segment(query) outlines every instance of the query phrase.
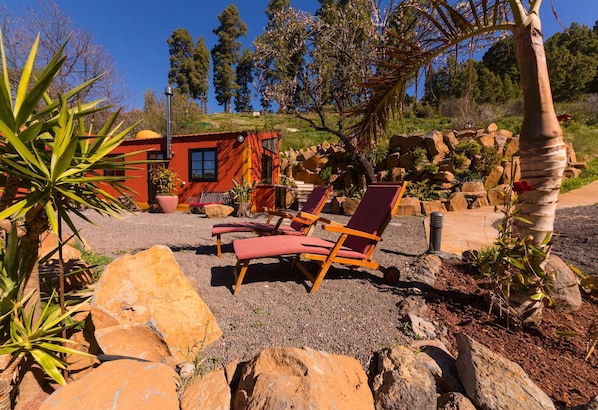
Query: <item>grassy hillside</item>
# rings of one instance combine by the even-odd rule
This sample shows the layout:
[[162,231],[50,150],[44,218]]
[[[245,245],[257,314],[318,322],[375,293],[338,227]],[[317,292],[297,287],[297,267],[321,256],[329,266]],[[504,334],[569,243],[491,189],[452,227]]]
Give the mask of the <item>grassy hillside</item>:
[[[197,123],[198,127],[197,132],[216,131],[261,130],[279,130],[282,137],[282,151],[290,148],[299,149],[319,144],[323,141],[337,142],[336,136],[328,133],[317,131],[306,122],[293,115],[279,114],[264,114],[257,116],[250,114],[218,114],[203,115]],[[593,158],[598,157],[598,125],[588,125],[582,122],[573,120],[568,124],[563,124],[563,131],[568,142],[573,142],[576,150],[581,157]],[[435,130],[451,129],[457,126],[457,120],[449,118],[420,118],[412,116],[392,124],[389,130],[390,135],[401,133],[409,134],[426,133]],[[496,120],[498,126],[517,133],[522,123],[521,117],[504,117]],[[484,126],[488,124],[478,124]]]

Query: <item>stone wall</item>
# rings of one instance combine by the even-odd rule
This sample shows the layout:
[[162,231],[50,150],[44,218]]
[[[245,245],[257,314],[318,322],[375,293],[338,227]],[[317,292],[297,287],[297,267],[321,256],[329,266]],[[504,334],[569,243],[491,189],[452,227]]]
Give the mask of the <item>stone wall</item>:
[[[396,135],[390,137],[386,157],[376,164],[376,176],[379,181],[410,181],[414,183],[424,181],[441,198],[433,202],[426,198],[418,204],[409,199],[400,209],[407,214],[428,214],[434,211],[453,211],[503,203],[509,184],[520,179],[519,150],[519,136],[490,123],[486,128],[471,128],[459,130],[434,131],[428,134]],[[332,184],[337,192],[356,192],[366,188],[365,176],[350,159],[343,147],[325,142],[319,145],[297,151],[291,150],[282,154],[281,173],[300,181],[315,184]],[[568,144],[568,165],[564,177],[578,177],[582,169],[587,167],[587,163],[577,161],[573,145]],[[467,156],[462,153],[466,142],[475,142],[480,152]]]

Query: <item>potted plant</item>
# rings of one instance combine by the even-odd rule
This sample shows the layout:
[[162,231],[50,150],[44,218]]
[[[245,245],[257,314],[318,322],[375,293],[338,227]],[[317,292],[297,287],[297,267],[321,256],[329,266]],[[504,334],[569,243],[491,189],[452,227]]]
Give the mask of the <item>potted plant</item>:
[[251,196],[254,189],[255,183],[249,183],[240,178],[240,182],[233,179],[233,187],[229,190],[227,192],[232,199],[235,206],[237,210],[236,216],[251,216],[251,211],[252,205],[251,200]]
[[164,213],[171,213],[175,212],[178,204],[178,197],[176,193],[181,181],[177,173],[174,171],[162,165],[159,165],[151,172],[151,179],[156,189],[156,200],[160,210]]

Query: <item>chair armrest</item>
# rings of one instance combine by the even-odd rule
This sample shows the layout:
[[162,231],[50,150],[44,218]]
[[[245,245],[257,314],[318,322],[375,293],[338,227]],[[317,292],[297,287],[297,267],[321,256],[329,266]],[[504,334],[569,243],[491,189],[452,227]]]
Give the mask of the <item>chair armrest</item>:
[[376,241],[380,241],[382,238],[378,236],[365,232],[349,228],[341,224],[337,225],[336,224],[332,225],[323,225],[322,228],[327,231],[336,232],[338,233],[361,237],[372,240]]
[[[326,225],[335,226],[340,226],[340,227],[344,226],[343,224],[326,218],[320,217],[317,219],[320,223],[321,222]],[[323,224],[322,229],[325,229]]]

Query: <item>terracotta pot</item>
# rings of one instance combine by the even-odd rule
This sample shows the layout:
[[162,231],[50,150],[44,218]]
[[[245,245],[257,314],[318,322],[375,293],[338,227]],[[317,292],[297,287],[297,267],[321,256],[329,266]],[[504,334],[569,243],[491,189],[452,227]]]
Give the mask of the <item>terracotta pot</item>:
[[178,196],[162,195],[157,195],[156,200],[160,209],[164,213],[173,213],[176,211],[178,203]]

